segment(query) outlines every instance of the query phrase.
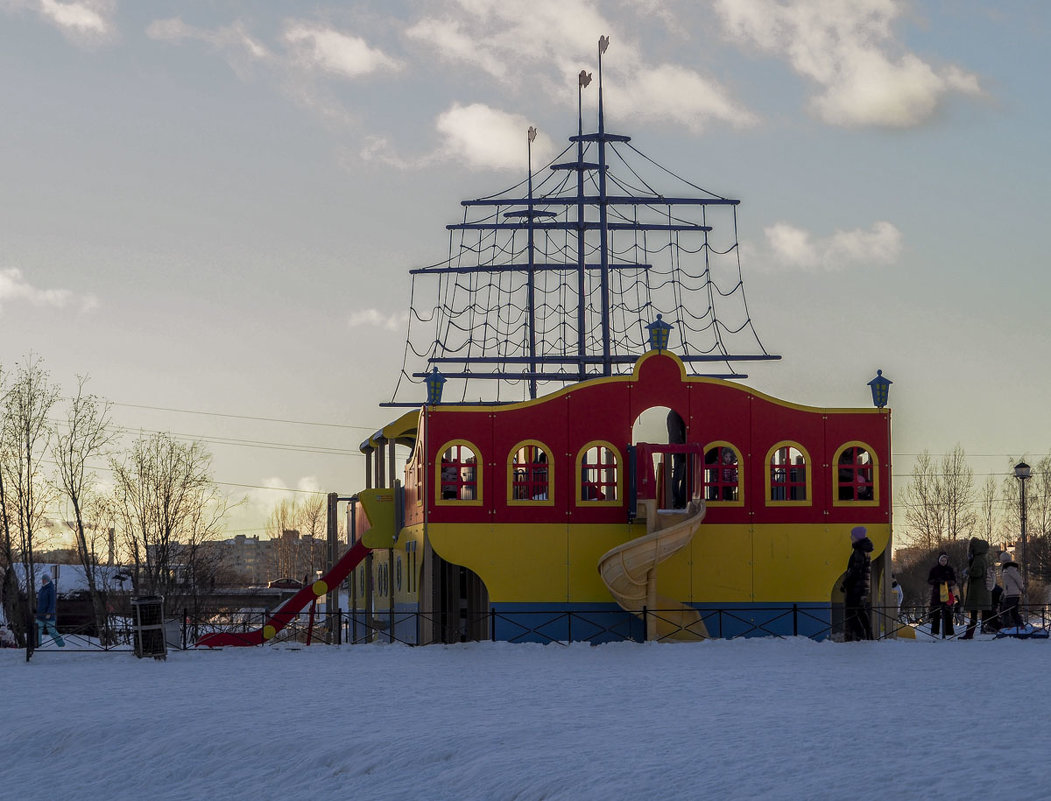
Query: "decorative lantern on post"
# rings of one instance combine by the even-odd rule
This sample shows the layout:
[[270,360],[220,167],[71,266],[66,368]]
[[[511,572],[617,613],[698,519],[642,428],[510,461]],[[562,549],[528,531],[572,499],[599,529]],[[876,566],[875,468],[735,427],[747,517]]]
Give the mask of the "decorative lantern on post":
[[1028,589],[1028,566],[1027,543],[1027,514],[1026,491],[1026,481],[1031,478],[1031,468],[1026,462],[1022,461],[1014,467],[1014,474],[1020,483],[1020,528],[1022,547],[1023,591],[1027,593]]
[[672,326],[664,322],[661,314],[657,314],[656,321],[646,326],[649,336],[650,349],[660,352],[667,349],[670,333]]
[[889,387],[893,382],[883,377],[882,370],[877,370],[877,376],[872,380],[868,384],[871,390],[873,403],[876,408],[882,409],[887,405],[889,394]]
[[432,373],[428,375],[425,380],[427,391],[427,403],[430,405],[440,404],[444,385],[447,379],[439,372],[437,367],[434,367]]

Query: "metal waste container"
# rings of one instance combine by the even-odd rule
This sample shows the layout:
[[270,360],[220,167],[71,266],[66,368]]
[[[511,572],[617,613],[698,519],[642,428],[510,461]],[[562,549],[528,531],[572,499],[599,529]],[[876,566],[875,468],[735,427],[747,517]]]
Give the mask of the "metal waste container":
[[166,646],[163,616],[163,596],[146,596],[132,599],[131,604],[134,616],[133,636],[135,655],[140,658],[149,656],[159,659],[166,659]]

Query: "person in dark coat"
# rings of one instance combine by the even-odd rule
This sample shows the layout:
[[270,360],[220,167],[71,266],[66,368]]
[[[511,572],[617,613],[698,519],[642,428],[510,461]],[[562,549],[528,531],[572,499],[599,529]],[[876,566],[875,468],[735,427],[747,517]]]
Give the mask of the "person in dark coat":
[[41,586],[37,595],[37,604],[36,623],[38,631],[38,642],[42,642],[45,632],[51,636],[59,647],[64,647],[65,643],[55,626],[56,616],[56,590],[49,574],[45,573],[41,577]]
[[869,603],[871,580],[871,560],[869,555],[874,547],[864,526],[857,526],[851,530],[852,550],[843,582],[843,587],[845,598],[845,641],[872,640],[873,636]]
[[989,546],[987,541],[976,537],[970,539],[966,591],[963,607],[970,612],[970,621],[965,633],[961,639],[972,639],[976,630],[980,612],[983,630],[985,630],[991,614],[992,604],[992,589],[996,582],[995,568],[987,557]]
[[954,595],[956,591],[956,577],[955,572],[949,563],[947,553],[941,552],[936,563],[929,572],[928,583],[931,587],[930,607],[932,622],[931,635],[937,637],[940,630],[942,638],[954,635],[953,618]]

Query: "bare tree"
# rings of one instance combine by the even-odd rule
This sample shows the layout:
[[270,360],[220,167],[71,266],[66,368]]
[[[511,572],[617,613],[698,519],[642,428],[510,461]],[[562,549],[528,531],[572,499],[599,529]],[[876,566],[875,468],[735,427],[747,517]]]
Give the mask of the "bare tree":
[[[25,615],[19,604],[19,585],[14,567],[15,561],[14,538],[12,534],[13,518],[13,509],[9,507],[9,501],[6,485],[7,466],[13,459],[11,452],[11,445],[2,434],[3,425],[0,421],[0,566],[3,570],[3,583],[0,591],[5,619],[13,623],[23,620]],[[6,376],[0,368],[0,402],[6,397]],[[15,630],[21,630],[21,622]]]
[[88,460],[102,456],[113,438],[109,423],[109,403],[85,392],[87,377],[77,376],[77,388],[68,408],[66,424],[57,434],[53,455],[58,467],[59,486],[73,509],[72,529],[75,537],[76,547],[84,571],[99,634],[108,640],[108,628],[105,601],[99,589],[96,574],[98,562],[95,557],[94,537],[88,537],[88,528],[97,527],[97,521],[89,524],[85,522],[85,507],[90,504],[95,493],[95,477],[88,467]]
[[[298,506],[295,500],[284,499],[275,504],[266,525],[266,532],[272,543],[274,564],[270,568],[277,574],[273,577],[287,577],[298,578],[299,550],[298,529]],[[292,536],[294,531],[296,536]]]
[[109,460],[115,477],[114,510],[126,544],[139,566],[138,591],[142,593],[165,596],[169,609],[176,609],[191,603],[196,610],[202,593],[210,588],[212,578],[208,573],[209,558],[203,545],[220,533],[227,504],[211,476],[211,456],[199,442],[179,443],[167,434],[159,433],[136,441],[122,458]]
[[918,457],[908,484],[904,488],[901,499],[906,509],[906,538],[915,546],[932,550],[944,542],[968,538],[972,535],[976,524],[974,478],[963,448],[958,445],[937,463],[926,450]]
[[905,507],[906,537],[913,546],[933,550],[942,539],[945,528],[945,511],[940,502],[941,488],[940,478],[935,463],[926,449],[917,457],[909,482],[902,491],[902,502]]
[[[58,388],[51,384],[49,375],[36,355],[30,354],[18,368],[13,382],[3,398],[3,418],[0,434],[4,459],[0,467],[4,472],[5,516],[17,531],[19,556],[24,568],[25,596],[31,610],[35,605],[35,562],[34,551],[46,526],[46,511],[53,498],[53,488],[42,469],[53,435],[48,415],[58,398]],[[16,612],[12,622],[17,626],[27,619],[25,608]]]
[[954,449],[943,457],[941,465],[943,491],[942,498],[946,512],[946,539],[955,541],[969,538],[973,533],[976,521],[974,506],[975,495],[973,470],[967,462],[966,455],[962,447],[958,443]]
[[976,530],[980,536],[990,543],[996,542],[1000,537],[1003,528],[1001,511],[1002,507],[1002,501],[999,482],[992,476],[987,476],[978,494],[978,512],[976,518]]

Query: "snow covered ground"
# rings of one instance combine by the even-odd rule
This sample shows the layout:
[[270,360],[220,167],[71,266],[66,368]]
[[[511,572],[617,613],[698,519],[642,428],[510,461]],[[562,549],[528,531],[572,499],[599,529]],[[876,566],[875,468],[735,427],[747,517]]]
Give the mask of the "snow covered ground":
[[26,664],[23,651],[0,650],[6,697],[0,730],[2,795],[22,801],[252,799],[362,799],[568,801],[759,799],[854,801],[858,799],[1031,799],[1051,797],[1047,781],[1051,643],[1027,641],[817,643],[802,639],[756,639],[688,644],[532,645],[487,643],[417,648],[394,645],[319,647],[297,650],[270,647],[170,653],[166,662],[120,654],[41,650]]

